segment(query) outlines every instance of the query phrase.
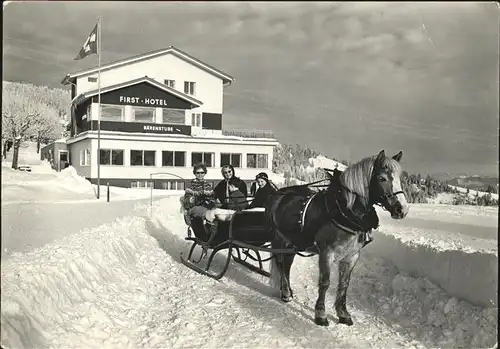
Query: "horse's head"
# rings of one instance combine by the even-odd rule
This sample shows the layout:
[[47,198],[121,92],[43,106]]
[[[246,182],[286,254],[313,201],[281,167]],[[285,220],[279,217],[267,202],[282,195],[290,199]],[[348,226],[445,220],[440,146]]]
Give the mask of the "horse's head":
[[380,203],[386,210],[390,212],[392,218],[397,219],[401,219],[405,217],[410,209],[402,187],[400,178],[402,173],[402,169],[399,163],[402,157],[402,151],[391,158],[386,156],[383,149],[378,155],[374,162],[372,176],[370,182],[369,194],[370,200],[374,203]]

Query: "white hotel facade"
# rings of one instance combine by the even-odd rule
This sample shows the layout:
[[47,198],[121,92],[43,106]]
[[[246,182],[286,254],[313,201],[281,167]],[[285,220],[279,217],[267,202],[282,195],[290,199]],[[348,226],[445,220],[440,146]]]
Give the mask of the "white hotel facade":
[[257,135],[244,137],[223,135],[223,101],[224,89],[233,83],[234,78],[172,46],[165,49],[147,53],[101,66],[101,111],[100,154],[98,154],[97,141],[98,98],[97,67],[66,75],[62,82],[65,86],[71,84],[72,110],[72,124],[71,137],[67,139],[66,146],[55,150],[54,158],[59,162],[65,158],[82,175],[93,183],[97,183],[97,165],[99,160],[101,184],[125,187],[147,187],[153,185],[158,189],[184,189],[184,180],[193,178],[192,167],[195,163],[204,162],[208,168],[206,179],[217,182],[222,179],[220,168],[225,164],[234,165],[237,177],[249,182],[260,172],[270,172],[272,167],[273,149],[278,143],[276,139],[266,136],[257,139]]

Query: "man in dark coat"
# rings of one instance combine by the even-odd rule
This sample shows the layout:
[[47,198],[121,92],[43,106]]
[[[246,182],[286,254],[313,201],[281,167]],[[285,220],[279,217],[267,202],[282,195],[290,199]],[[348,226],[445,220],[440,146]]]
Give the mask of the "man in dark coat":
[[242,210],[248,208],[247,195],[248,193],[246,183],[235,175],[234,169],[232,165],[225,165],[221,167],[221,172],[224,178],[222,181],[218,183],[214,190],[215,198],[222,204],[222,208],[236,210]]

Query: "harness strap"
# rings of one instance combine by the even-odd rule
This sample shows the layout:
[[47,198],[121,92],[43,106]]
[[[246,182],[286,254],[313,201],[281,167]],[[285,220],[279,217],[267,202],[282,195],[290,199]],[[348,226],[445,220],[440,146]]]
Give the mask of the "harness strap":
[[305,221],[305,217],[310,204],[317,194],[319,194],[319,192],[317,192],[315,193],[307,199],[307,200],[302,211],[301,212],[301,216],[299,220],[300,230],[302,232],[304,228]]
[[[330,208],[328,204],[328,200],[327,195],[324,195],[325,206],[329,217],[332,223],[339,228],[351,234],[356,235],[358,234],[358,232],[339,223],[334,219],[334,215],[331,214],[331,212]],[[346,219],[347,218],[344,214],[340,211],[343,215]],[[338,201],[337,204],[338,206]]]

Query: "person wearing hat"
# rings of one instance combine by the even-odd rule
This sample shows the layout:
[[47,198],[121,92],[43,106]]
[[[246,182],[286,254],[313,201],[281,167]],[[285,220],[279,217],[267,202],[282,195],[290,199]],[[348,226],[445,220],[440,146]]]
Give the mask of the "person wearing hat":
[[271,194],[276,191],[273,185],[269,180],[267,174],[261,171],[256,177],[256,185],[254,195],[254,199],[251,204],[250,208],[260,207],[264,207],[264,205]]
[[221,182],[218,183],[214,190],[215,198],[222,204],[222,208],[225,209],[237,210],[237,211],[246,209],[248,206],[247,195],[248,195],[246,183],[235,175],[235,171],[232,165],[227,164],[222,166],[221,171],[224,178]]

